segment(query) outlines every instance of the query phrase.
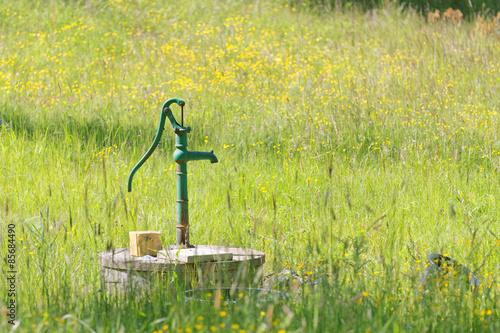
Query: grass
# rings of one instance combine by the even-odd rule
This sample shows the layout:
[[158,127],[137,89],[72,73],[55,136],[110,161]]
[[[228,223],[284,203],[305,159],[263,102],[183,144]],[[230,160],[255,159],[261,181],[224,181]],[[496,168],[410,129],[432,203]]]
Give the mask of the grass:
[[[221,331],[359,331],[498,331],[499,189],[500,141],[498,135],[499,76],[498,37],[494,29],[484,29],[485,21],[430,24],[417,14],[390,8],[365,14],[347,10],[320,16],[287,6],[287,2],[186,2],[177,4],[148,1],[58,1],[36,2],[19,1],[0,4],[0,117],[12,127],[0,130],[0,221],[3,259],[7,252],[6,225],[16,224],[18,331],[52,332]],[[136,175],[132,194],[126,192],[126,176],[153,142],[162,103],[171,96],[186,100],[184,123],[193,128],[189,138],[190,150],[214,151],[220,163],[196,162],[188,164],[192,243],[250,247],[267,252],[266,274],[290,268],[318,284],[305,286],[283,303],[262,304],[251,298],[218,309],[212,304],[186,302],[179,291],[174,299],[168,296],[180,286],[174,281],[141,297],[102,293],[96,254],[107,249],[127,246],[128,230],[161,230],[164,244],[175,243],[175,188],[172,134],[167,127],[162,144]],[[422,299],[417,287],[430,252],[445,253],[474,270],[483,284],[476,296],[451,284]],[[2,330],[11,330],[3,315]]]

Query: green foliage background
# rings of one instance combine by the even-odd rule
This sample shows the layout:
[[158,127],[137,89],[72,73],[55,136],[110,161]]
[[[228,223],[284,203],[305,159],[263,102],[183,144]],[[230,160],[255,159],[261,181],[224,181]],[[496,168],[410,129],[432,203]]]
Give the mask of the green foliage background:
[[495,15],[500,9],[500,1],[494,0],[397,0],[393,1],[387,0],[291,0],[294,5],[302,5],[314,7],[321,11],[337,7],[357,7],[366,10],[382,7],[392,3],[403,6],[403,8],[412,8],[420,12],[425,13],[429,11],[439,10],[442,12],[449,8],[461,10],[465,17],[471,17],[477,15]]

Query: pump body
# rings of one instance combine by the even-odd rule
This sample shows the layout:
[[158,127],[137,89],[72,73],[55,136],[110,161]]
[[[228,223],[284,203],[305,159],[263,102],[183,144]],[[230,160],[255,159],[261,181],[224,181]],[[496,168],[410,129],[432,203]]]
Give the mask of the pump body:
[[217,157],[212,152],[187,151],[187,134],[191,131],[190,127],[185,127],[176,121],[169,106],[174,103],[178,104],[183,109],[185,102],[177,98],[173,98],[166,101],[162,107],[159,126],[154,142],[148,151],[132,170],[128,179],[128,191],[131,192],[134,174],[151,155],[158,145],[162,135],[166,118],[170,119],[175,136],[175,145],[176,149],[173,155],[175,161],[177,165],[176,176],[177,174],[177,199],[176,244],[184,248],[195,247],[189,243],[189,209],[188,205],[187,166],[187,161],[208,160],[212,163],[218,163]]

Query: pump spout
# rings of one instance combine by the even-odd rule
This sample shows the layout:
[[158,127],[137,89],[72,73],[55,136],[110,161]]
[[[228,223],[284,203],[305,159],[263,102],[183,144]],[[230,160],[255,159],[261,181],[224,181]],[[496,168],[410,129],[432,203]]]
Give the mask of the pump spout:
[[213,154],[213,150],[210,152],[188,151],[185,149],[179,149],[179,146],[174,153],[174,158],[177,164],[178,163],[185,163],[189,161],[205,160],[209,160],[212,163],[217,163],[218,161],[217,157]]

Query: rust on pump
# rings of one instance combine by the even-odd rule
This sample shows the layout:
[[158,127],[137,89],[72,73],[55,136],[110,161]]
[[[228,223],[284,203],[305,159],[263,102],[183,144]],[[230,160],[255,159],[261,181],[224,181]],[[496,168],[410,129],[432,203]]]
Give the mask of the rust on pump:
[[[164,129],[166,118],[171,122],[172,128],[175,134],[175,145],[176,149],[173,154],[177,167],[176,171],[177,179],[177,206],[176,213],[177,217],[176,226],[177,231],[176,238],[176,244],[185,248],[190,248],[195,247],[189,243],[189,216],[188,201],[187,178],[187,161],[208,160],[212,163],[218,163],[217,157],[212,152],[187,151],[187,134],[191,132],[191,127],[183,127],[183,109],[185,102],[176,98],[171,98],[164,103],[161,110],[160,121],[157,133],[153,143],[147,152],[132,170],[128,179],[128,191],[131,192],[132,188],[132,183],[134,175],[137,171],[151,155],[158,145]],[[175,103],[181,107],[181,125],[176,121],[169,106]]]

